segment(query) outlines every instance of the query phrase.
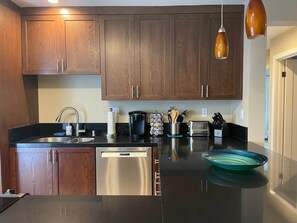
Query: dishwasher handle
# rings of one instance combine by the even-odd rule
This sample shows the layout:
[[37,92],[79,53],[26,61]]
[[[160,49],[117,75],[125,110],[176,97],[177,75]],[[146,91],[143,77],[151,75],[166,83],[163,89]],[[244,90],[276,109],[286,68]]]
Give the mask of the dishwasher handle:
[[143,157],[147,157],[147,152],[145,151],[101,151],[101,157],[104,158],[126,158]]

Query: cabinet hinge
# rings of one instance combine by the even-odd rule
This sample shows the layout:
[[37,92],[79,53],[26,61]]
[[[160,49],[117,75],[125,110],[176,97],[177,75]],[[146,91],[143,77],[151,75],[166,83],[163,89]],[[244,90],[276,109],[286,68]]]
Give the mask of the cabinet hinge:
[[286,77],[286,72],[282,72],[282,77]]

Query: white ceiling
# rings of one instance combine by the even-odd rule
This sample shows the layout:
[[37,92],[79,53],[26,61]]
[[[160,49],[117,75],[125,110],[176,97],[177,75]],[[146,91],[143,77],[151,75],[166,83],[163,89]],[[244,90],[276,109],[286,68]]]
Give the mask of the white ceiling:
[[186,5],[203,5],[222,4],[220,3],[229,4],[244,4],[247,0],[62,0],[57,4],[52,4],[47,1],[49,0],[11,0],[15,3],[21,7],[52,7],[59,6],[57,7],[86,6],[163,6]]
[[270,49],[270,41],[274,38],[295,27],[293,26],[268,26],[267,29],[267,49]]

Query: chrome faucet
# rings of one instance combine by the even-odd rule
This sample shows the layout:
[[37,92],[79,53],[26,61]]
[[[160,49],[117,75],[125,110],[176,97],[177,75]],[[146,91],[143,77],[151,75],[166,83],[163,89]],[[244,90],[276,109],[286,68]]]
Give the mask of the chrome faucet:
[[76,116],[76,136],[80,136],[79,135],[80,132],[84,132],[86,130],[80,130],[79,127],[79,114],[77,110],[73,107],[66,107],[62,109],[56,119],[56,122],[60,122],[61,121],[61,117],[64,112],[64,111],[69,110],[75,111],[74,112]]

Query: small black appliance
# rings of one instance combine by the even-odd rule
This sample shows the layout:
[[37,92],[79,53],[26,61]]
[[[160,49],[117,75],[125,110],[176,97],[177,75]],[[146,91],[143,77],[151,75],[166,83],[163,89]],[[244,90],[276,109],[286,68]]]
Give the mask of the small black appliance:
[[145,135],[145,130],[146,116],[146,112],[140,111],[132,111],[130,112],[129,113],[129,126],[130,136],[134,138],[140,137]]

